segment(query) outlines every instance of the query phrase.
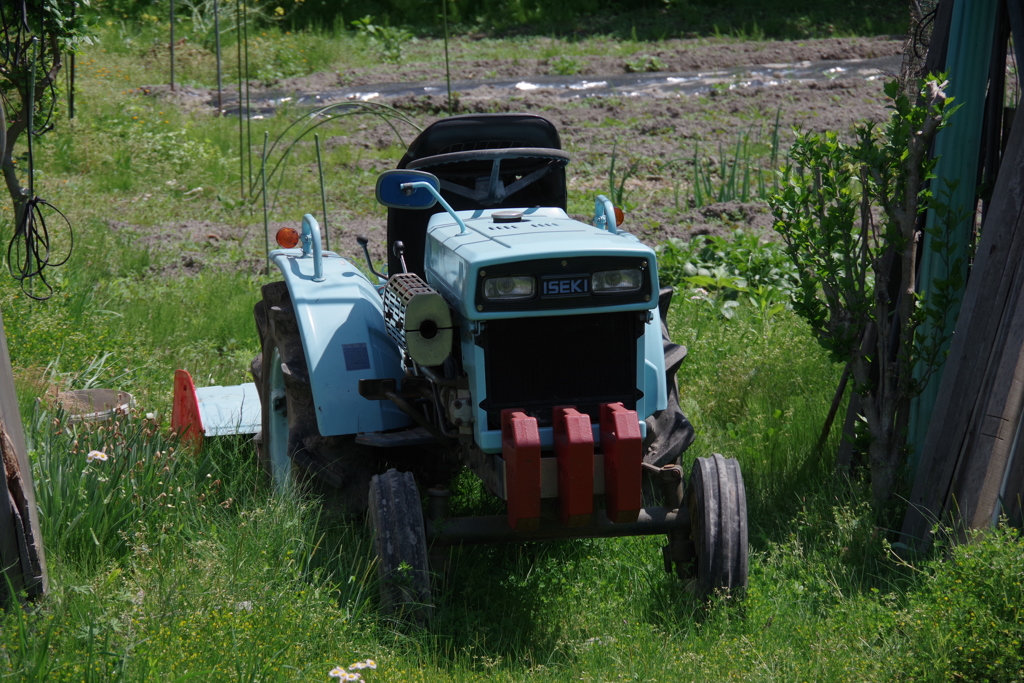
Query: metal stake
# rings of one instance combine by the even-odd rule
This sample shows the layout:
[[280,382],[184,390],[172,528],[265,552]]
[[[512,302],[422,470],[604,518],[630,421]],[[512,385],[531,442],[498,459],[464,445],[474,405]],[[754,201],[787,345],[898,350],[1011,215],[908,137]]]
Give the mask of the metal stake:
[[452,96],[449,57],[448,41],[449,37],[448,32],[447,4],[448,0],[442,0],[444,28],[445,29],[444,40],[445,62],[447,90],[447,99],[448,115],[452,116],[453,112],[452,103]]
[[[75,114],[74,105],[75,77],[75,54],[73,51],[68,53],[69,60],[68,79],[68,100],[69,120],[74,118]],[[72,4],[72,23],[76,23],[77,19],[77,1]]]
[[26,131],[27,135],[28,169],[28,197],[30,201],[34,196],[34,154],[33,150],[35,95],[36,64],[38,55],[38,38],[33,36],[31,40],[32,50],[32,57],[30,65],[30,71],[28,93],[28,106],[23,114],[27,119]]
[[26,268],[25,272],[29,279],[29,296],[33,297],[33,278],[35,267],[33,260],[33,231],[28,227],[31,220],[32,201],[35,196],[34,189],[34,151],[33,147],[35,102],[35,86],[38,51],[38,37],[31,38],[32,52],[28,92],[28,107],[23,113],[27,118],[26,132],[27,136],[28,168],[28,199],[22,206],[21,220],[15,227],[15,236],[23,224],[25,230]]
[[75,93],[75,53],[70,53],[69,78],[69,119],[73,119],[75,116],[74,97]]
[[327,215],[327,209],[324,177],[322,164],[319,134],[314,134],[317,162],[322,207],[323,227],[323,233],[326,247],[329,251],[329,233]]
[[223,111],[222,92],[222,78],[221,49],[219,23],[219,0],[214,0],[215,45],[216,66],[217,78],[217,98],[218,116],[222,115]]
[[246,195],[245,186],[245,144],[243,124],[242,95],[243,91],[242,72],[243,63],[242,56],[241,3],[236,4],[237,63],[238,79],[237,101],[238,103],[239,137],[240,179],[240,195],[241,199],[245,199]]
[[243,4],[243,31],[245,62],[245,89],[246,111],[246,133],[247,147],[249,159],[249,182],[250,192],[253,185],[251,151],[252,147],[251,130],[250,89],[250,81],[248,43],[248,7]]
[[175,36],[174,31],[174,0],[170,0],[170,43],[169,47],[170,53],[170,87],[171,91],[175,91],[174,49]]
[[269,132],[265,131],[263,150],[262,154],[261,171],[263,217],[265,236],[266,260],[266,274],[270,274],[269,247],[269,229],[268,206],[266,179],[266,160]]

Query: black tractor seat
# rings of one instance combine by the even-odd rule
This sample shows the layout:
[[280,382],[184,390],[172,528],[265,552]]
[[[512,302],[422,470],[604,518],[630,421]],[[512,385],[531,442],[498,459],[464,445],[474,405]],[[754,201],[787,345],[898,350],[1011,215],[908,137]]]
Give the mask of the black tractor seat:
[[[475,210],[492,208],[541,206],[566,209],[567,197],[565,167],[569,162],[569,155],[560,149],[560,138],[553,124],[540,116],[528,114],[481,114],[450,117],[436,122],[426,129],[413,141],[397,167],[428,171],[440,179],[442,195],[455,210]],[[426,229],[430,216],[444,210],[439,205],[432,210],[388,209],[388,273],[401,272],[401,261],[394,253],[393,244],[399,240],[404,244],[406,265],[412,271],[424,276],[423,265]]]

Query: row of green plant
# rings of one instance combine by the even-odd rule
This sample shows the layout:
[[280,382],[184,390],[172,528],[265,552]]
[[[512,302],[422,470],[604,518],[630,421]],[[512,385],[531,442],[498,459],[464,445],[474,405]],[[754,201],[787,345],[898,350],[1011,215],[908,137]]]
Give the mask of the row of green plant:
[[[446,12],[452,25],[464,31],[485,30],[515,32],[528,30],[565,35],[592,32],[656,39],[691,34],[738,36],[745,38],[810,38],[852,34],[865,35],[905,32],[908,15],[903,7],[873,0],[856,8],[840,2],[811,3],[806,0],[790,0],[769,9],[758,3],[742,0],[726,6],[706,0],[630,3],[619,0],[573,0],[551,4],[534,0],[464,0],[419,4],[406,0],[374,2],[367,0],[261,0],[245,4],[250,14],[261,23],[280,23],[292,28],[315,28],[348,27],[352,21],[368,15],[378,15],[382,26],[404,26],[439,34],[442,17]],[[149,21],[169,16],[169,0],[93,0],[84,11],[92,10],[120,18]],[[177,16],[189,18],[212,29],[214,0],[180,0],[175,4]],[[221,0],[219,7],[229,25],[236,10],[236,2]]]
[[[731,157],[725,150],[723,145],[719,147],[720,166],[716,174],[709,160],[701,157],[699,147],[695,148],[692,161],[694,170],[692,206],[699,208],[707,204],[737,200],[746,202],[757,199],[763,201],[778,189],[777,174],[779,163],[780,136],[779,123],[781,112],[779,108],[769,134],[769,143],[763,143],[758,139],[751,141],[749,132],[738,135]],[[759,153],[768,152],[763,162],[759,158]]]
[[714,203],[737,202],[764,202],[779,189],[780,151],[780,129],[781,107],[768,127],[767,139],[762,141],[766,121],[753,125],[750,130],[739,133],[729,152],[724,144],[719,144],[718,155],[712,158],[702,154],[699,144],[694,146],[692,155],[668,160],[629,159],[620,162],[617,142],[613,147],[608,170],[608,195],[616,206],[629,210],[634,207],[627,184],[638,175],[641,169],[653,171],[658,177],[671,176],[673,206],[677,212],[700,208]]

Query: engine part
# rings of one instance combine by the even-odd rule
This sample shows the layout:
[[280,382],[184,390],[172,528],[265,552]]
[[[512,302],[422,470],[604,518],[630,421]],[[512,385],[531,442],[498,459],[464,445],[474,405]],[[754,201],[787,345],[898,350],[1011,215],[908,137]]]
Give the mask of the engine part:
[[451,317],[447,302],[416,273],[398,273],[389,278],[383,294],[385,322],[387,333],[412,360],[423,366],[436,366],[441,364],[450,356],[453,338]]

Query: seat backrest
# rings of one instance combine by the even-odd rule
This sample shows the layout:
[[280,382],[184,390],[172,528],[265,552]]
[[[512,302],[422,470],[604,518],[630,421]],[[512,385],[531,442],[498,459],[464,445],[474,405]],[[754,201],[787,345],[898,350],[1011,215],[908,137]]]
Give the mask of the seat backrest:
[[[424,130],[410,145],[396,168],[406,168],[411,162],[442,154],[479,150],[531,147],[538,148],[561,149],[559,134],[553,124],[545,118],[530,114],[476,114],[450,117],[436,122]],[[438,205],[433,210],[388,209],[388,273],[401,273],[401,264],[393,249],[394,241],[403,241],[408,270],[424,276],[424,257],[426,228],[431,215],[444,210]],[[441,193],[455,210],[472,210],[488,208],[547,206],[565,209],[567,205],[566,178],[564,168],[554,168],[543,177],[515,193],[507,196],[497,204],[487,206],[442,189]],[[478,163],[455,169],[450,165],[431,170],[443,181],[465,182],[466,170],[481,168]]]

